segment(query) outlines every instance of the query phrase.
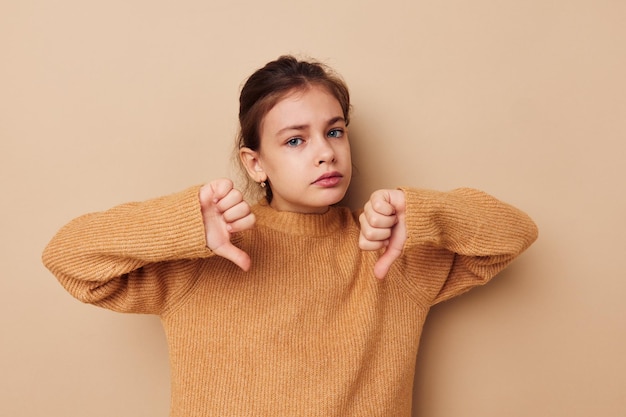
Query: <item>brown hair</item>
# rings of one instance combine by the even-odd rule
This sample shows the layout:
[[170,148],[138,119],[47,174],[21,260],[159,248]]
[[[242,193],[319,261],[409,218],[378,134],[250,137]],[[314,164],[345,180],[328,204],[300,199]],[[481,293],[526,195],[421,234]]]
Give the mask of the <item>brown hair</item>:
[[[305,89],[313,85],[318,85],[327,89],[339,102],[347,126],[349,122],[350,104],[349,92],[345,83],[338,74],[324,64],[314,61],[299,60],[293,56],[288,55],[280,57],[254,72],[247,80],[242,88],[239,100],[239,117],[240,129],[237,139],[237,151],[245,146],[256,152],[260,149],[260,129],[261,123],[266,114],[288,93],[294,90]],[[265,189],[268,202],[272,201],[272,190],[268,183]],[[249,190],[253,188],[250,179],[246,176]]]

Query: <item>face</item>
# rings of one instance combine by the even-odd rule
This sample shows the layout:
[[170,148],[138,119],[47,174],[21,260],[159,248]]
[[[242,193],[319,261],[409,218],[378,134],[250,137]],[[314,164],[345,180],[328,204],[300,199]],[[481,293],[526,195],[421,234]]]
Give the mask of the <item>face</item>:
[[337,203],[344,197],[351,179],[351,158],[348,134],[342,109],[337,99],[323,87],[313,86],[304,90],[300,90],[289,93],[278,102],[265,116],[260,127],[260,150],[254,151],[245,148],[241,150],[242,159],[249,173],[255,181],[268,181],[271,186],[273,195],[271,206],[280,211],[288,211],[306,213],[322,213],[328,210],[328,206]]

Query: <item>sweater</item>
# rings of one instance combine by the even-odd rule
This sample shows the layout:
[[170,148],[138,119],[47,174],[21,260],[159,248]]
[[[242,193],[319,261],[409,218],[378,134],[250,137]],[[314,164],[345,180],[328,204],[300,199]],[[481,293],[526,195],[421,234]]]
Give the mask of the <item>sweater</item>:
[[385,280],[377,280],[372,273],[380,251],[360,251],[358,213],[335,206],[323,214],[303,214],[277,211],[262,202],[252,207],[257,222],[252,229],[233,235],[232,242],[250,255],[253,264],[247,273],[207,248],[197,186],[181,192],[139,203],[126,203],[104,212],[88,214],[73,220],[56,234],[43,252],[44,263],[71,295],[84,302],[120,312],[159,314],[168,342],[171,371],[171,417],[238,416],[410,416],[415,363],[421,331],[430,307],[488,281],[537,239],[537,227],[526,214],[482,192],[468,188],[447,192],[405,189],[407,238],[402,255],[394,262]]

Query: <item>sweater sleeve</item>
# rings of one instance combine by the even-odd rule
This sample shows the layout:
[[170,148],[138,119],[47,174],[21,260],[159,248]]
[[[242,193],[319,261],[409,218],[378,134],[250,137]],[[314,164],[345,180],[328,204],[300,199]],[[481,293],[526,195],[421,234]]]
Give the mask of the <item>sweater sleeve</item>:
[[171,302],[190,288],[197,273],[198,263],[192,261],[211,256],[212,252],[207,248],[198,196],[199,187],[194,187],[178,193],[138,203],[127,203],[103,212],[88,214],[75,219],[58,231],[43,252],[43,263],[53,273],[68,292],[81,301],[122,312],[160,314]]
[[433,305],[458,295],[475,286],[485,284],[534,242],[539,234],[534,222],[523,212],[481,191],[466,188],[443,192],[403,188],[406,198],[406,222],[408,235],[404,251],[407,285],[422,294],[420,298],[428,304]]

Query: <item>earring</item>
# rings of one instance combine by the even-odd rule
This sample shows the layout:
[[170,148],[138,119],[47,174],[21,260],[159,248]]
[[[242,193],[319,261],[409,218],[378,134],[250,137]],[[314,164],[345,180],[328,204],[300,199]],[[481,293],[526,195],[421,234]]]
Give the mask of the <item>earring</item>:
[[259,184],[261,188],[265,188],[266,187],[266,183],[265,181],[261,181],[263,182],[259,182],[261,183]]

